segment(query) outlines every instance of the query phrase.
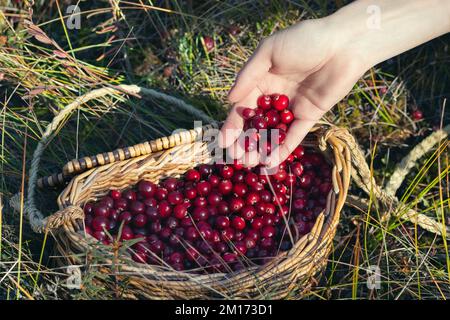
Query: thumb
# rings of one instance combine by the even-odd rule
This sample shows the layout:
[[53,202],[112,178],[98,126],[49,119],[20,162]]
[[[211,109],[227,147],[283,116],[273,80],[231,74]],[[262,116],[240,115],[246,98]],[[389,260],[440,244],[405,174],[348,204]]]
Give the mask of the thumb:
[[258,47],[239,73],[237,77],[234,85],[230,91],[228,97],[231,103],[235,103],[243,99],[256,87],[258,83],[271,68],[271,57],[272,47],[270,38],[261,41]]

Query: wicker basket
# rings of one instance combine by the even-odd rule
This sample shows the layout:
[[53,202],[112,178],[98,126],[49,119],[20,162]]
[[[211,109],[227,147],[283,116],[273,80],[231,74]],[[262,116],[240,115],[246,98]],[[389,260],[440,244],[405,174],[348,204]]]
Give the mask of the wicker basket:
[[[374,183],[363,157],[353,138],[346,130],[328,125],[313,127],[303,143],[323,153],[328,162],[333,165],[332,176],[333,187],[328,196],[326,209],[319,215],[311,232],[298,239],[290,251],[282,252],[267,264],[262,266],[249,264],[247,268],[239,271],[227,273],[200,274],[188,271],[178,272],[162,266],[137,264],[126,255],[114,256],[109,252],[105,252],[114,268],[107,266],[101,268],[102,272],[114,274],[116,278],[128,281],[127,297],[135,298],[168,299],[222,298],[249,299],[277,299],[286,297],[291,294],[300,297],[327,263],[327,258],[332,248],[333,240],[339,221],[340,214],[346,199],[353,167],[362,167],[362,170],[353,170],[353,177],[366,192],[374,192],[376,196],[387,201],[388,196]],[[103,196],[111,189],[125,189],[143,179],[147,179],[156,182],[166,177],[177,177],[198,164],[211,162],[210,148],[214,146],[215,141],[205,142],[199,139],[202,133],[208,132],[209,126],[175,134],[171,136],[128,148],[127,152],[111,152],[91,157],[95,163],[83,161],[72,162],[65,166],[65,173],[51,177],[43,184],[48,185],[60,180],[72,170],[79,171],[70,181],[58,198],[59,211],[45,219],[37,209],[33,201],[40,157],[47,140],[61,119],[76,108],[77,104],[68,106],[48,127],[43,139],[34,154],[26,205],[26,212],[35,231],[50,231],[57,240],[57,248],[60,254],[73,264],[83,263],[85,258],[82,254],[88,253],[97,242],[94,238],[85,234],[83,227],[84,214],[82,208],[86,202],[93,201]],[[120,89],[136,93],[145,93],[142,88],[131,86],[124,86]],[[102,94],[95,93],[81,101],[97,97]],[[117,91],[108,88],[106,94]],[[177,159],[185,159],[181,165]]]

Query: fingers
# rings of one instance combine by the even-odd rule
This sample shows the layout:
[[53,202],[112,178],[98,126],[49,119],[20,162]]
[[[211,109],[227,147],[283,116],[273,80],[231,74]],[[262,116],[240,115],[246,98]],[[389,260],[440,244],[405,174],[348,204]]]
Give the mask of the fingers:
[[239,136],[242,132],[244,121],[242,117],[238,111],[240,107],[237,105],[235,105],[230,112],[220,131],[218,139],[218,144],[220,148],[227,148],[231,146]]
[[271,47],[270,40],[266,40],[262,41],[254,53],[239,73],[234,85],[231,90],[228,97],[230,101],[234,103],[243,99],[253,90],[256,88],[257,84],[271,68]]
[[257,150],[252,150],[254,151],[246,152],[241,159],[242,164],[246,167],[253,167],[259,164],[260,162],[260,156]]
[[286,159],[301,142],[317,121],[312,120],[308,120],[296,119],[291,125],[287,133],[284,143],[273,150],[268,158],[265,162],[266,167],[269,171],[275,168]]

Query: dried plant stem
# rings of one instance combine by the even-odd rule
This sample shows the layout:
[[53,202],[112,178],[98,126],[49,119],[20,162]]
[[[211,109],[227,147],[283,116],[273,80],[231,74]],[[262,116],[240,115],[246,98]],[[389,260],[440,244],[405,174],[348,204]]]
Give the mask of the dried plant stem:
[[385,189],[387,194],[394,195],[403,182],[406,177],[412,168],[416,166],[418,161],[421,157],[429,152],[436,144],[440,143],[443,139],[447,138],[450,131],[450,125],[448,125],[440,130],[435,131],[413,148],[408,155],[404,157],[400,163],[396,167],[390,179],[387,183]]

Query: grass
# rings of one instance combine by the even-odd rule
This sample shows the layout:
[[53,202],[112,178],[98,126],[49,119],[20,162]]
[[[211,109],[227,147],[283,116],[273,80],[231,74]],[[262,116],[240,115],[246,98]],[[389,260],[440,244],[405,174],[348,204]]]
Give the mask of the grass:
[[[66,1],[46,2],[34,1],[34,14],[30,17],[27,2],[3,1],[0,13],[0,78],[1,105],[0,114],[1,141],[0,156],[0,299],[43,299],[117,297],[117,292],[109,292],[97,285],[85,285],[81,291],[64,288],[65,271],[54,266],[53,238],[34,234],[21,214],[13,211],[9,205],[9,198],[26,186],[32,152],[49,122],[55,114],[79,95],[98,87],[129,83],[155,88],[181,98],[196,106],[215,119],[224,119],[227,111],[226,95],[237,72],[262,38],[299,20],[324,16],[342,5],[342,1],[305,0],[292,2],[282,1],[165,1],[162,5],[151,1],[81,2],[81,30],[70,30],[65,27]],[[450,113],[445,109],[446,99],[450,96],[448,36],[444,36],[369,70],[358,82],[350,94],[326,116],[329,121],[350,129],[361,145],[377,183],[385,184],[399,161],[420,141],[438,127],[448,124]],[[348,207],[344,210],[328,266],[319,284],[306,295],[311,299],[446,299],[450,297],[450,263],[447,241],[395,217],[383,222],[386,211],[371,198],[369,209],[363,211]],[[77,156],[89,155],[165,135],[178,127],[191,128],[193,119],[158,101],[120,98],[116,96],[90,101],[69,117],[53,137],[44,154],[40,175],[52,173]],[[397,195],[405,205],[448,225],[450,209],[449,141],[434,148],[419,161],[397,191]],[[56,210],[57,189],[38,193],[39,208],[48,215]],[[368,271],[376,267],[380,274],[381,287],[375,291],[367,288]],[[96,270],[102,256],[93,255],[99,260],[87,263],[89,277],[83,279],[87,284],[100,275]],[[425,120],[414,122],[409,115],[416,107],[424,111]],[[203,39],[206,35],[213,38],[216,46],[210,53],[206,50]],[[361,190],[352,185],[351,194],[363,196]],[[25,20],[34,21],[34,25],[26,27]]]

